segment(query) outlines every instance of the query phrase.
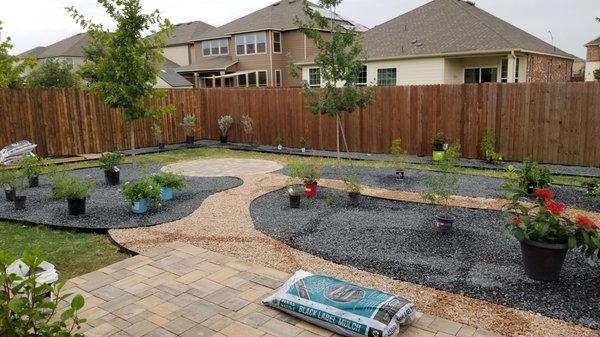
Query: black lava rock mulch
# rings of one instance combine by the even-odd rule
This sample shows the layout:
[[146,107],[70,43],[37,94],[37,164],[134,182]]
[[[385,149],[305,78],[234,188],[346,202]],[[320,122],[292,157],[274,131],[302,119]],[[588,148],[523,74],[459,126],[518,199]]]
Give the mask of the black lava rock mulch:
[[[6,201],[3,194],[0,200],[0,219],[11,220],[61,227],[94,230],[104,230],[116,228],[127,228],[152,226],[180,219],[190,214],[198,208],[205,198],[215,193],[241,185],[242,181],[236,178],[226,177],[207,178],[185,177],[186,186],[183,190],[174,192],[174,199],[165,203],[161,206],[153,206],[147,214],[138,215],[131,213],[131,204],[125,200],[120,191],[121,186],[109,186],[105,184],[103,171],[97,168],[70,171],[70,173],[80,175],[94,180],[96,189],[87,201],[86,214],[79,216],[69,216],[67,210],[67,202],[62,200],[55,201],[50,198],[52,185],[50,176],[40,176],[40,187],[27,189],[26,209],[19,211],[15,210],[13,204]],[[142,172],[155,173],[159,172],[160,166],[154,165],[143,167],[139,165],[124,165],[121,170],[121,184],[134,181],[142,176]]]
[[[559,282],[553,283],[543,283],[530,280],[525,274],[522,266],[519,244],[513,237],[502,238],[503,227],[507,220],[503,212],[457,208],[453,208],[457,229],[453,235],[437,235],[434,226],[434,218],[439,212],[437,206],[364,197],[359,207],[349,206],[345,192],[322,188],[315,200],[303,199],[301,209],[290,209],[288,200],[282,196],[282,191],[276,191],[259,198],[252,203],[251,213],[257,229],[296,248],[332,261],[403,280],[481,299],[508,306],[532,311],[548,316],[566,320],[600,329],[600,309],[598,299],[600,295],[600,268],[588,265],[580,254],[569,252]],[[327,204],[327,196],[336,196],[334,204]]]
[[[387,168],[353,167],[328,167],[323,168],[323,178],[340,179],[345,175],[349,175],[355,173],[359,176],[363,184],[374,187],[378,187],[393,190],[402,190],[414,192],[423,192],[427,191],[426,178],[431,175],[436,175],[440,173],[430,171],[414,170],[405,170],[405,180],[397,180],[395,170]],[[491,177],[468,175],[461,174],[459,177],[459,186],[458,195],[473,197],[494,198],[505,198],[507,192],[502,189],[505,180]],[[595,212],[600,212],[600,200],[585,196],[585,189],[579,187],[559,185],[555,185],[551,187],[554,192],[556,200],[568,206]],[[286,167],[279,171],[285,174],[289,173],[289,167]]]

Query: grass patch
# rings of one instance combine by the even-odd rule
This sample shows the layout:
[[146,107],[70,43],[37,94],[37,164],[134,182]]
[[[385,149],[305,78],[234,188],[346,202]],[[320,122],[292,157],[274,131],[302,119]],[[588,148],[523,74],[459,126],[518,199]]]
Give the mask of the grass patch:
[[55,229],[43,226],[27,226],[14,222],[6,222],[0,221],[0,248],[15,258],[21,257],[24,250],[40,246],[43,258],[56,266],[61,279],[68,279],[91,272],[129,257],[129,255],[118,252],[117,248],[108,239],[107,235],[74,231],[61,229]]

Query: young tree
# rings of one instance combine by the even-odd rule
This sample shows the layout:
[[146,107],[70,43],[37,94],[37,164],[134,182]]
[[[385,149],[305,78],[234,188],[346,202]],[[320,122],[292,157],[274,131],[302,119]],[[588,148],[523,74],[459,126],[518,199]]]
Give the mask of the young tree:
[[79,87],[80,83],[80,78],[65,61],[60,61],[56,59],[50,59],[43,62],[36,67],[31,72],[26,78],[26,83],[28,87],[37,88],[48,88],[57,87],[62,88],[75,87]]
[[[15,88],[23,85],[23,71],[28,68],[35,66],[35,58],[28,58],[22,59],[16,56],[12,56],[8,53],[12,48],[11,40],[9,36],[5,41],[0,41],[0,88]],[[2,21],[0,21],[0,33],[2,30]]]
[[[336,8],[344,0],[320,0],[317,5],[329,11],[331,17],[325,17],[318,11],[307,0],[303,0],[306,22],[296,17],[296,22],[300,29],[309,39],[313,41],[318,49],[314,59],[315,65],[319,67],[324,87],[321,91],[310,88],[305,81],[304,88],[304,94],[309,100],[307,108],[314,114],[320,114],[332,116],[336,119],[336,129],[338,161],[340,157],[340,133],[346,150],[350,152],[341,119],[344,113],[351,113],[372,103],[372,88],[365,88],[357,87],[356,83],[365,59],[363,55],[362,43],[359,32],[353,28],[348,29],[336,23],[335,16]],[[292,75],[298,76],[297,71],[292,66]]]
[[[154,88],[160,70],[159,66],[164,60],[162,52],[167,37],[173,28],[169,20],[163,18],[157,10],[147,14],[142,13],[141,0],[97,0],[104,8],[108,14],[117,24],[116,30],[111,32],[101,25],[87,20],[73,7],[66,8],[72,16],[90,35],[95,52],[82,68],[82,72],[86,73],[95,81],[88,84],[90,89],[99,95],[105,104],[113,108],[121,108],[124,113],[124,121],[130,124],[130,134],[131,148],[135,150],[135,136],[132,122],[141,119],[157,119],[164,113],[173,111],[174,106],[149,106],[144,104],[143,99],[160,97],[163,92]],[[142,35],[150,33],[146,38]]]

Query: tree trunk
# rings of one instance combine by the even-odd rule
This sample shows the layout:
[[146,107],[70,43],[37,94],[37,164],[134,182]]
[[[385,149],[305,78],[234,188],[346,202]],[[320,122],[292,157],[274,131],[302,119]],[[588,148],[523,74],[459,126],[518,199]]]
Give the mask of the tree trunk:
[[341,132],[342,137],[346,151],[348,154],[348,158],[350,161],[350,165],[353,166],[353,161],[351,160],[350,153],[344,129],[342,124],[340,123],[338,123],[339,127],[339,129]]
[[135,156],[135,132],[133,122],[130,122],[130,143],[132,152],[131,155],[134,156]]
[[339,116],[336,116],[336,140],[337,158],[337,162],[338,166],[341,166],[340,159],[341,159],[340,146],[340,131],[339,133],[340,127],[340,123]]

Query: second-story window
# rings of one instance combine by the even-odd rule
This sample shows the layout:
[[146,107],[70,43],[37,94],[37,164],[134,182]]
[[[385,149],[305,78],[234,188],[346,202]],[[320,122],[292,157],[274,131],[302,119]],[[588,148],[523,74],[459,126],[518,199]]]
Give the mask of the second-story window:
[[310,68],[309,71],[309,85],[312,87],[317,87],[321,86],[321,79],[320,68]]
[[257,33],[251,33],[239,35],[235,36],[236,47],[236,51],[237,55],[244,55],[266,53],[266,32],[259,32]]
[[273,52],[277,53],[281,53],[282,52],[281,43],[281,32],[273,32]]
[[218,40],[203,41],[202,44],[203,56],[219,55],[228,55],[228,39],[220,39]]

